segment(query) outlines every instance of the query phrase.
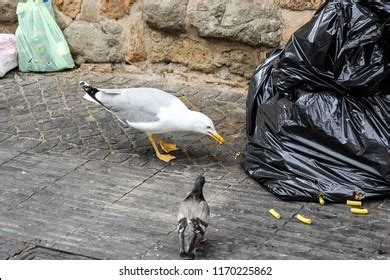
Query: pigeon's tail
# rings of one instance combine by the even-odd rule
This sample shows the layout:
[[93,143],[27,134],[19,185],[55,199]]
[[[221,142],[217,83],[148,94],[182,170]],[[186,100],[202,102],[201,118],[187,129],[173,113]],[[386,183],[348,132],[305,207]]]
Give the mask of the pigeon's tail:
[[82,88],[86,93],[83,97],[83,98],[87,100],[101,105],[104,107],[106,107],[101,101],[96,98],[96,93],[100,91],[97,88],[90,86],[87,82],[81,81],[79,83]]

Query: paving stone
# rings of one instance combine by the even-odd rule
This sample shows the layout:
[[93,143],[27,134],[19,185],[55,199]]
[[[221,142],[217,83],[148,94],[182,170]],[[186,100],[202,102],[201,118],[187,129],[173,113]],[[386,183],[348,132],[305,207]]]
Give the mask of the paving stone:
[[15,260],[59,260],[57,259],[64,260],[90,260],[93,258],[86,257],[81,255],[68,253],[67,252],[59,251],[54,249],[50,249],[38,246],[29,246],[23,250],[16,255],[8,259]]
[[20,252],[28,246],[27,243],[15,240],[5,238],[0,236],[0,260],[5,260],[11,258],[15,255]]

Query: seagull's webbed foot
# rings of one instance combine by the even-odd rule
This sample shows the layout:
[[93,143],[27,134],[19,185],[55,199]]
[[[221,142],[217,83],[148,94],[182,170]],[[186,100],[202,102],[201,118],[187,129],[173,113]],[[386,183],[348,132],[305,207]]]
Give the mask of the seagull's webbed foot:
[[175,159],[175,157],[168,154],[161,154],[155,142],[155,137],[152,133],[150,136],[149,134],[149,139],[155,151],[157,157],[161,160],[165,162],[168,162],[174,159]]
[[168,143],[162,140],[163,139],[158,139],[159,141],[160,146],[164,152],[165,151],[167,153],[177,150],[178,150],[177,145],[175,144]]
[[172,156],[168,154],[157,154],[156,152],[156,156],[161,160],[165,162],[169,162],[174,159],[176,159],[176,157],[174,156]]

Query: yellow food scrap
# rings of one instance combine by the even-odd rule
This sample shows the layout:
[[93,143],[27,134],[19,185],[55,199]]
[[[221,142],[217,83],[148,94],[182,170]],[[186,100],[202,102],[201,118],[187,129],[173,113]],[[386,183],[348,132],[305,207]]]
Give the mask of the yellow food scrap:
[[350,206],[361,206],[362,204],[362,202],[360,201],[347,200],[346,204]]
[[242,153],[238,152],[235,154],[235,159],[237,159],[241,154]]
[[325,200],[324,200],[323,196],[319,196],[319,202],[322,206],[323,205],[325,204]]
[[297,214],[296,217],[299,221],[306,224],[310,224],[312,223],[311,219],[305,217],[300,214]]
[[362,208],[351,208],[351,212],[355,214],[368,214],[368,209]]
[[280,219],[281,217],[281,216],[276,210],[272,209],[271,210],[270,208],[269,213],[277,219]]

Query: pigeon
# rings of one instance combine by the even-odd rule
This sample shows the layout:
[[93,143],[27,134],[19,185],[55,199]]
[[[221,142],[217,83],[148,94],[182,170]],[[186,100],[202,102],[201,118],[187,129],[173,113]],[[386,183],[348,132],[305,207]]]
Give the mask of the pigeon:
[[[222,136],[218,134],[211,119],[202,113],[188,109],[182,101],[176,97],[162,90],[151,88],[133,88],[111,89],[98,89],[81,80],[80,84],[82,88],[86,93],[83,97],[87,100],[98,104],[116,116],[119,121],[124,125],[130,127],[146,132],[157,157],[164,162],[168,162],[176,158],[168,153],[178,149],[175,144],[167,143],[161,139],[156,134],[180,131],[188,131],[195,132],[211,136],[218,144],[224,144],[224,140]],[[159,151],[158,144],[163,151]]]
[[180,255],[182,258],[193,259],[195,258],[196,249],[203,243],[204,243],[208,240],[204,238],[208,226],[210,215],[209,207],[203,195],[203,187],[205,183],[205,178],[200,175],[196,180],[193,188],[191,192],[180,204],[178,218],[178,230],[180,249]]

